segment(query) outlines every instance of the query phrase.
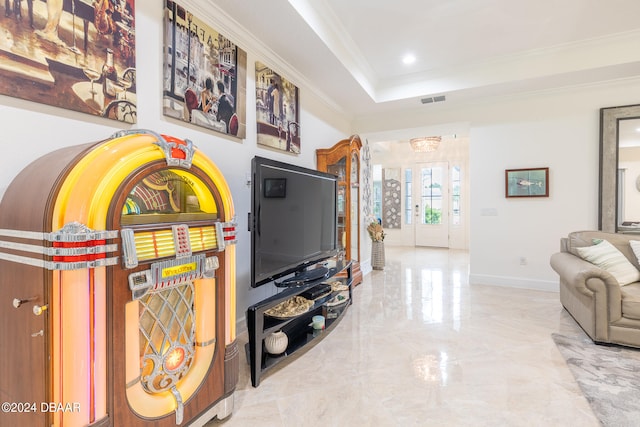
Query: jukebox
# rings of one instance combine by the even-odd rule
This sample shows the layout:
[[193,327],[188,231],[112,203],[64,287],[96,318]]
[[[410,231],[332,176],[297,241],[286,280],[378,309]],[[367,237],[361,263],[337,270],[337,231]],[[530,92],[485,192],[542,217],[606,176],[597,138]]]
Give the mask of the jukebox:
[[233,394],[238,378],[239,358],[235,327],[235,258],[236,228],[230,191],[218,168],[189,141],[138,130],[119,132],[105,141],[61,149],[42,157],[25,168],[8,187],[0,206],[0,399],[3,403],[0,425],[59,426],[156,426],[201,425],[214,417],[226,418],[233,408]]

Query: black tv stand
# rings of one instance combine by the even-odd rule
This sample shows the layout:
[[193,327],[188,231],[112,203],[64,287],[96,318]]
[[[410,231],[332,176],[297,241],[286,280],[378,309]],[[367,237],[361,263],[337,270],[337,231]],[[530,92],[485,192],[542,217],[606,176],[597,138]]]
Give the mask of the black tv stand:
[[314,282],[325,279],[329,276],[330,270],[326,267],[318,267],[313,269],[302,271],[297,273],[293,276],[289,278],[283,280],[279,282],[275,282],[275,287],[291,287],[302,286]]
[[[335,266],[325,270],[326,276],[322,276],[318,279],[306,282],[302,285],[289,287],[274,295],[249,307],[247,311],[247,324],[249,340],[246,346],[247,359],[251,368],[251,382],[254,387],[258,387],[262,375],[278,364],[302,354],[329,333],[341,320],[352,302],[352,266],[351,261],[337,261]],[[307,312],[291,318],[275,318],[265,315],[265,311],[288,299],[302,294],[321,283],[339,281],[348,289],[341,291],[333,291],[314,300],[314,304]],[[267,352],[264,341],[270,335],[277,331],[282,331],[287,335],[288,345],[285,352],[281,354],[271,354]],[[312,328],[311,324],[313,315],[323,315],[325,319],[325,329],[319,331]]]

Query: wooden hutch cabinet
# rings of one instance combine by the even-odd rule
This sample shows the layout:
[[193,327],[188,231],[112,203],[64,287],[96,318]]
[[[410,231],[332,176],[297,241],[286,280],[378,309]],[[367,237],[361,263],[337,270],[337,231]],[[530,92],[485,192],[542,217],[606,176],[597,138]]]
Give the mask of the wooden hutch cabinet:
[[340,141],[331,148],[316,150],[318,170],[333,174],[338,177],[338,237],[340,249],[345,259],[353,261],[353,286],[362,283],[362,275],[359,262],[360,258],[360,188],[359,184],[360,170],[360,152],[362,145],[359,135],[353,135],[348,138]]

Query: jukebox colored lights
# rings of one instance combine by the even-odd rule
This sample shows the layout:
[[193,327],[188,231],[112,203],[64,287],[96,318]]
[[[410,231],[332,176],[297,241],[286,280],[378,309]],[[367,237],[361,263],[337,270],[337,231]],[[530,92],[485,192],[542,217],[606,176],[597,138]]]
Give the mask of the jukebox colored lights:
[[164,363],[165,369],[169,372],[174,372],[181,368],[185,360],[185,352],[183,348],[179,347],[175,347],[166,355]]

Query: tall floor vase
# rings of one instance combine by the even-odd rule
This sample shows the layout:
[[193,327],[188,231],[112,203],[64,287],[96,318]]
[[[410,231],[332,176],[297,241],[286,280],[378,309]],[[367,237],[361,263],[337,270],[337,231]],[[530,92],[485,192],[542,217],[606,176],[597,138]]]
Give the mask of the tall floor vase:
[[373,270],[384,270],[385,260],[384,242],[380,241],[372,241],[372,254],[371,261]]

